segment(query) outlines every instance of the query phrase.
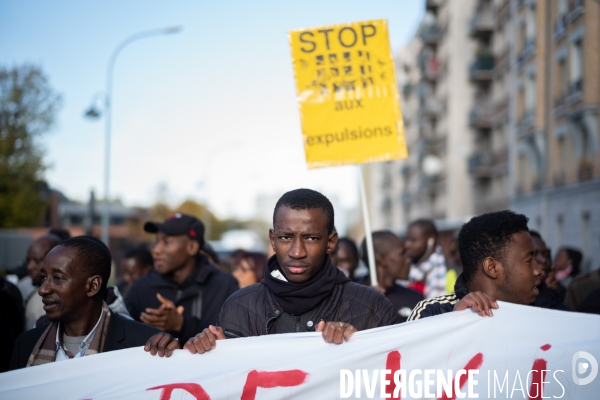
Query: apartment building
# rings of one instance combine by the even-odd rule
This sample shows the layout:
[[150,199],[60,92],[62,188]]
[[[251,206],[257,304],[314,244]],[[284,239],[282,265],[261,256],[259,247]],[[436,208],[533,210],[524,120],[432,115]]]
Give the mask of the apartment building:
[[532,227],[540,231],[554,251],[565,244],[581,249],[585,255],[583,270],[597,269],[600,261],[600,131],[598,112],[600,97],[600,2],[596,0],[570,0],[536,1],[515,1],[511,4],[515,28],[515,75],[516,79],[514,140],[515,148],[513,164],[514,172],[512,191],[511,208],[529,215]]
[[402,230],[410,220],[426,216],[436,219],[440,228],[456,229],[473,211],[473,190],[468,169],[468,157],[471,151],[471,130],[469,126],[469,115],[474,101],[469,82],[469,68],[476,45],[469,38],[470,21],[476,0],[463,0],[456,2],[441,0],[427,0],[426,12],[417,33],[409,45],[398,53],[396,62],[409,156],[406,160],[371,164],[366,167],[366,177],[373,228]]
[[401,231],[409,221],[421,217],[434,218],[441,229],[455,229],[472,215],[509,208],[528,215],[532,228],[540,231],[554,251],[565,244],[581,249],[585,254],[584,270],[596,269],[600,260],[600,132],[599,115],[600,91],[600,0],[427,0],[421,26],[409,45],[398,53],[396,62],[409,156],[406,160],[372,164],[365,169],[374,229],[387,228]]

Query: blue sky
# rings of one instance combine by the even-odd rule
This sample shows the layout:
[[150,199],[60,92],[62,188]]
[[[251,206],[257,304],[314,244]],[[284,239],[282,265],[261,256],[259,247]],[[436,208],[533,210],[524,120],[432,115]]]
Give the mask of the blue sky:
[[148,205],[155,202],[158,183],[167,183],[170,201],[174,204],[186,198],[207,199],[220,216],[251,216],[255,197],[260,194],[276,195],[297,187],[312,187],[340,200],[338,206],[353,207],[358,199],[354,166],[307,171],[305,164],[287,32],[292,29],[371,19],[388,19],[393,52],[409,42],[425,9],[422,0],[310,1],[30,1],[5,0],[0,3],[0,65],[9,66],[29,62],[42,66],[55,90],[62,94],[64,104],[54,129],[42,139],[50,169],[46,173],[46,179],[72,199],[86,201],[92,188],[100,198],[103,193],[104,120],[90,121],[82,117],[96,93],[104,89],[107,62],[111,53],[122,40],[139,31],[178,25],[184,26],[181,33],[143,39],[125,48],[116,62],[113,95],[111,197],[119,197],[129,205]]

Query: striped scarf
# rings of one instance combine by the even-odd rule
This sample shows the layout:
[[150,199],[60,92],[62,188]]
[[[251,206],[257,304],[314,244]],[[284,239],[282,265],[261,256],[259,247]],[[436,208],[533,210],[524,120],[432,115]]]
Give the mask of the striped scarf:
[[[26,367],[34,366],[54,362],[56,357],[56,338],[59,322],[52,322],[46,329],[41,336],[34,347],[32,352],[28,360]],[[84,356],[96,354],[101,352],[104,346],[110,320],[110,310],[107,305],[103,302],[101,320],[95,334],[89,347]],[[71,358],[75,357],[73,354],[67,351],[66,354]]]

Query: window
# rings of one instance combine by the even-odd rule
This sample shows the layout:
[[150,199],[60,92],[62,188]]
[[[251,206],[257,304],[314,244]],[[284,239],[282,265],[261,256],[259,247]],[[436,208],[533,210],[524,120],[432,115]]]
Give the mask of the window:
[[557,3],[557,14],[558,16],[562,16],[567,14],[567,0],[558,0]]
[[565,176],[566,172],[567,165],[566,154],[566,148],[565,137],[563,136],[558,139],[559,160],[560,162],[560,172],[562,176]]
[[526,24],[524,21],[520,26],[520,38],[521,48],[520,50],[521,52],[525,50],[526,46],[527,38],[527,31]]
[[518,160],[518,187],[522,190],[524,190],[526,178],[526,163],[527,159],[525,154],[520,154]]
[[525,103],[525,99],[524,86],[520,86],[517,95],[517,108],[520,112],[519,118],[521,119],[524,117]]
[[[581,247],[584,257],[590,253],[589,242],[590,233],[591,213],[588,211],[582,213],[581,240]],[[587,265],[583,264],[583,268],[586,269]]]
[[526,80],[525,91],[525,109],[526,113],[531,113],[534,111],[536,104],[536,94],[535,75],[529,73]]
[[583,79],[583,45],[581,39],[571,44],[570,64],[571,70],[571,83],[576,83]]
[[534,39],[536,35],[536,7],[532,7],[527,10],[526,19],[527,17],[526,30],[527,36],[527,40]]
[[568,73],[566,60],[562,58],[559,62],[559,83],[558,92],[561,96],[565,96],[568,92],[568,77],[567,73]]
[[557,215],[556,218],[556,227],[554,245],[554,249],[558,250],[564,243],[563,242],[563,231],[564,227],[563,216],[561,215]]

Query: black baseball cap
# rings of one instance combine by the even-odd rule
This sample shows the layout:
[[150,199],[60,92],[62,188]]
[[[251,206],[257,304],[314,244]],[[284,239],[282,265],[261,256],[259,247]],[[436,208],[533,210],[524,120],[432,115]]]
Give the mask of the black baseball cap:
[[201,221],[194,217],[186,214],[176,213],[167,218],[163,223],[155,222],[146,222],[144,226],[144,231],[151,233],[161,232],[168,236],[186,235],[191,238],[199,242],[202,247],[204,243],[204,233],[205,229],[204,225]]

